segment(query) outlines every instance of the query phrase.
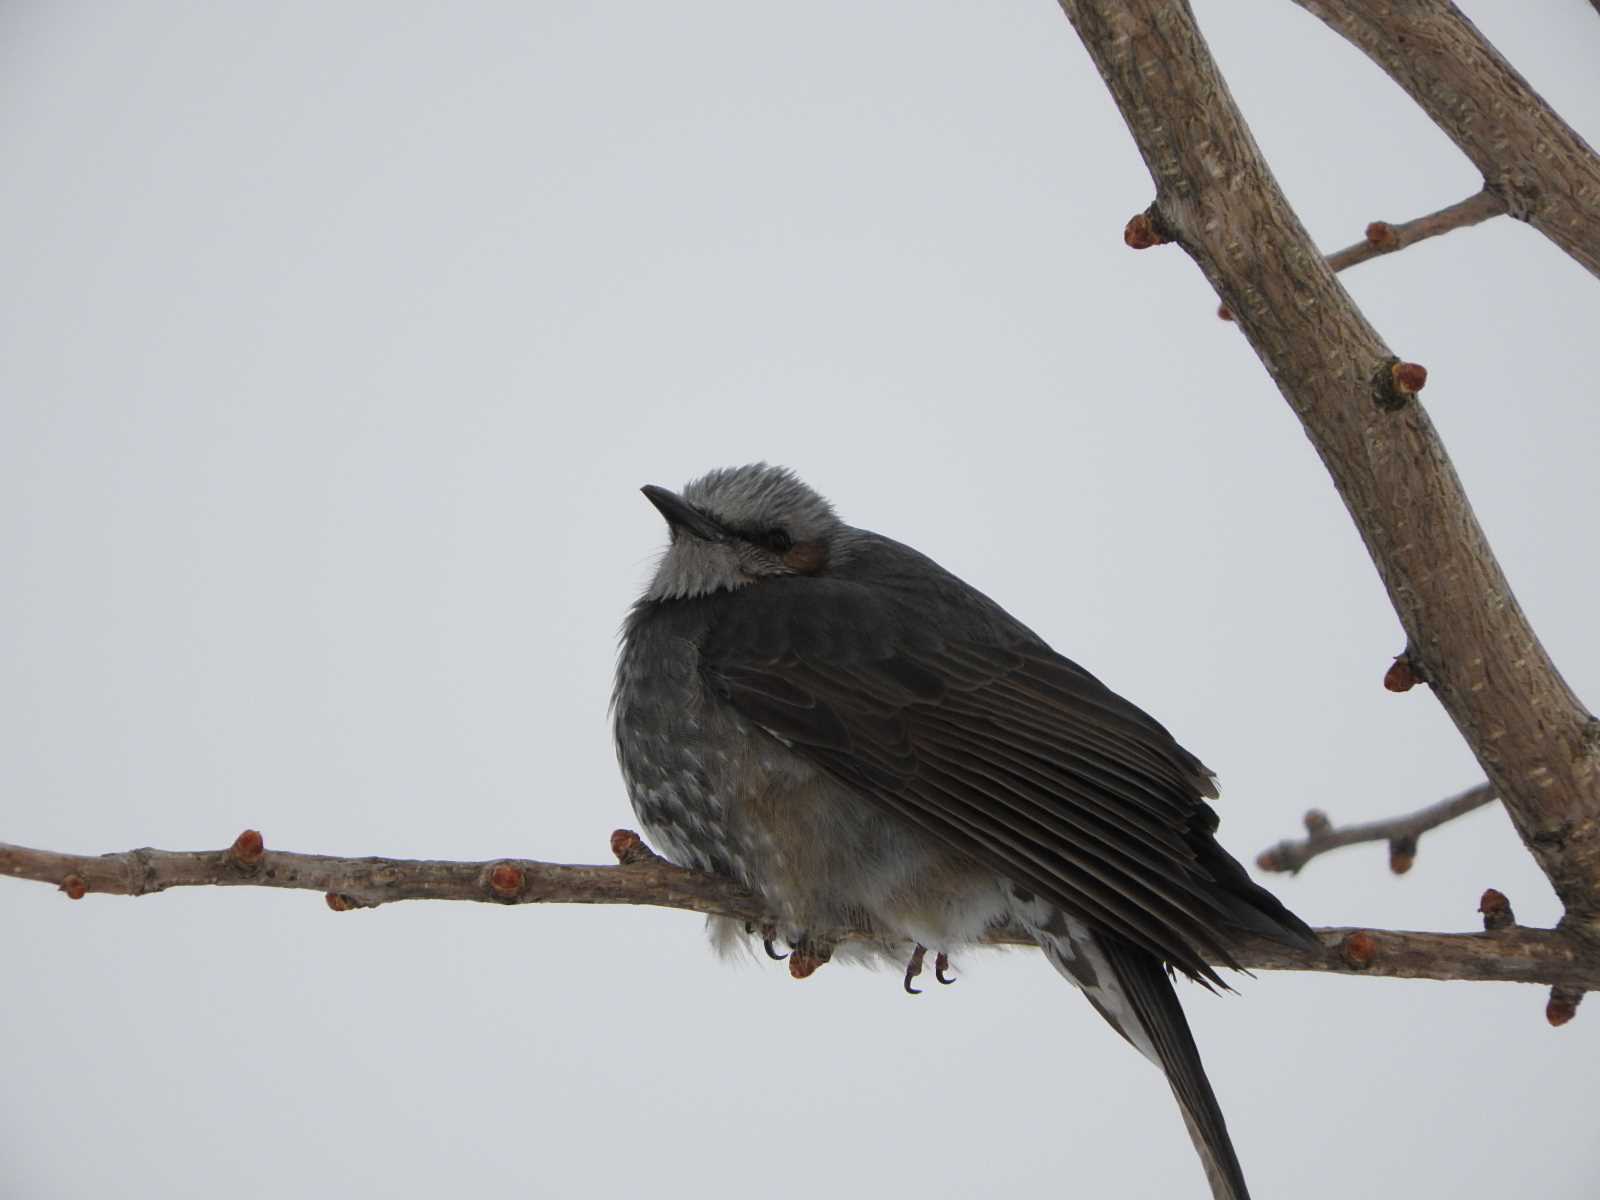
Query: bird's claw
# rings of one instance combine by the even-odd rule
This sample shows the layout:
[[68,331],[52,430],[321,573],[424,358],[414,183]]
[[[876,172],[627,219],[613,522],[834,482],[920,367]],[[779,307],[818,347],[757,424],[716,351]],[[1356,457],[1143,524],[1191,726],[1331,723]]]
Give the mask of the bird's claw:
[[757,926],[753,921],[746,921],[744,927],[745,933],[750,936],[760,933],[764,949],[768,957],[776,961],[782,961],[789,957],[788,953],[777,953],[774,943],[778,935],[775,927],[771,925]]
[[945,972],[951,968],[947,954],[943,952],[939,952],[936,957],[935,968],[935,975],[938,982],[943,985],[950,985],[957,981],[955,977],[946,978]]
[[[922,971],[927,948],[918,942],[907,965],[903,982],[904,988],[907,993],[913,995],[920,995],[922,990],[912,986],[912,982]],[[938,959],[944,959],[942,953]]]

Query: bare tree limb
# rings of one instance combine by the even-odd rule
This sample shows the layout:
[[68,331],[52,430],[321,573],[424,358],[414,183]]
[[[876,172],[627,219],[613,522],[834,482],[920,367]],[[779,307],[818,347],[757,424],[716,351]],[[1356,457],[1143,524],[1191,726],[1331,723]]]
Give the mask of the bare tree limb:
[[[622,866],[568,865],[510,858],[478,862],[329,856],[265,850],[259,834],[248,831],[228,850],[170,851],[147,848],[97,856],[76,855],[0,843],[0,875],[51,884],[75,899],[91,894],[142,896],[182,887],[231,886],[297,889],[323,893],[330,907],[339,912],[405,900],[451,900],[506,904],[566,903],[651,905],[731,918],[759,928],[772,922],[760,900],[728,879],[675,866],[649,852],[633,834],[621,830],[612,838]],[[1249,969],[1321,971],[1397,978],[1522,982],[1600,991],[1600,951],[1570,933],[1512,926],[1485,933],[1437,933],[1336,928],[1317,930],[1323,954],[1244,936],[1232,948],[1240,965]],[[828,931],[826,941],[871,940],[869,932]],[[1023,934],[1003,932],[991,939],[999,945],[1033,945]]]
[[[1482,766],[1523,839],[1567,909],[1564,923],[1600,935],[1600,728],[1556,670],[1510,589],[1430,418],[1413,393],[1426,376],[1416,365],[1399,363],[1344,290],[1290,207],[1249,132],[1184,0],[1060,0],[1123,114],[1157,186],[1150,221],[1159,237],[1177,241],[1199,266],[1242,329],[1319,453],[1363,538],[1408,637],[1407,661],[1432,688]],[[1441,7],[1421,3],[1388,7],[1409,12]],[[1545,220],[1560,223],[1564,209],[1544,208]]]
[[[564,865],[516,858],[476,862],[333,856],[264,850],[259,835],[247,830],[229,850],[173,851],[145,848],[96,856],[76,855],[0,843],[0,875],[53,884],[75,900],[87,894],[143,896],[181,887],[237,886],[319,891],[336,912],[406,900],[446,900],[503,903],[647,904],[737,918],[763,915],[756,899],[730,879],[679,868],[652,854],[634,855],[625,866]],[[240,841],[254,848],[240,854]]]
[[1295,874],[1316,857],[1335,849],[1368,842],[1387,841],[1391,848],[1391,868],[1402,875],[1410,868],[1421,834],[1493,802],[1497,798],[1491,784],[1482,785],[1405,815],[1346,827],[1334,827],[1322,812],[1315,810],[1306,814],[1307,838],[1287,839],[1264,851],[1256,858],[1256,865],[1263,870]]
[[1441,0],[1295,0],[1300,5],[1359,48],[1404,89],[1483,174],[1486,189],[1500,196],[1513,216],[1525,220],[1593,274],[1600,275],[1600,156],[1553,110],[1454,4]]
[[[1483,190],[1464,200],[1432,213],[1398,225],[1376,220],[1368,224],[1363,240],[1325,256],[1329,267],[1337,273],[1375,258],[1396,252],[1418,242],[1458,229],[1469,227],[1506,213],[1505,202],[1493,193]],[[1218,317],[1231,321],[1234,317],[1225,304],[1218,307]],[[1142,219],[1148,223],[1148,217],[1141,213]]]
[[1363,240],[1327,256],[1328,266],[1337,272],[1386,254],[1393,253],[1417,242],[1455,230],[1475,225],[1507,211],[1505,203],[1499,196],[1486,189],[1464,200],[1422,217],[1397,225],[1376,221],[1369,224]]

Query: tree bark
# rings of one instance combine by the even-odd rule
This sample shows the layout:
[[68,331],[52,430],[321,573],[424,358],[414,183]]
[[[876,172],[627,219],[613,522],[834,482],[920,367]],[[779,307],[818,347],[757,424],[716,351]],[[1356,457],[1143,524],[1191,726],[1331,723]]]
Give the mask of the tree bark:
[[1573,928],[1600,935],[1600,725],[1579,702],[1537,640],[1493,554],[1434,426],[1414,393],[1423,373],[1400,364],[1340,284],[1292,210],[1251,135],[1184,0],[1059,0],[1124,116],[1155,182],[1156,198],[1147,216],[1157,235],[1179,242],[1206,275],[1242,329],[1321,456],[1363,539],[1408,637],[1407,658],[1434,690],[1493,784],[1525,843],[1553,884]]

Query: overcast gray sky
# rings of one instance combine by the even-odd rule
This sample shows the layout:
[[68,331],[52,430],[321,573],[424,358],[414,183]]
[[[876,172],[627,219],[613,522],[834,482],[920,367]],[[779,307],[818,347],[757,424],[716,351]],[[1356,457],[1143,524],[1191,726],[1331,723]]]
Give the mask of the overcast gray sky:
[[[1318,805],[1345,822],[1409,809],[1479,781],[1476,765],[1426,690],[1390,696],[1379,680],[1404,639],[1337,497],[1285,403],[1180,251],[1127,252],[1120,229],[1151,197],[1149,177],[1081,46],[1049,0],[1008,3],[43,4],[0,5],[0,783],[0,839],[80,851],[223,846],[248,825],[283,850],[603,862],[611,829],[631,824],[605,717],[618,621],[646,578],[663,529],[636,489],[759,457],[792,465],[851,519],[929,551],[1159,718],[1222,774],[1223,842],[1247,860]],[[960,985],[908,999],[893,976],[831,967],[799,985],[778,964],[718,965],[695,917],[662,911],[409,904],[334,917],[315,894],[236,890],[69,903],[45,886],[0,882],[0,1189],[6,1196],[504,1193],[555,1197],[917,1195],[1203,1196],[1203,1179],[1165,1085],[1033,954],[964,960]],[[1592,1195],[1600,1167],[1593,1094],[1600,1010],[1552,1031],[1542,989],[1260,975],[1229,998],[1182,992],[1258,1197]],[[1600,692],[1595,613],[1600,286],[1530,229],[1504,219],[1351,271],[1346,282],[1393,347],[1431,370],[1426,399],[1521,599],[1580,695]],[[1377,69],[1292,4],[1203,2],[1198,13],[1257,137],[1314,236],[1329,250],[1475,191],[1473,169]],[[1411,875],[1391,877],[1380,846],[1347,852],[1270,886],[1312,923],[1471,929],[1480,890],[1497,885],[1529,924],[1558,909],[1498,808],[1426,837]],[[1583,0],[1465,6],[1506,54],[1591,142],[1600,137],[1600,19]]]

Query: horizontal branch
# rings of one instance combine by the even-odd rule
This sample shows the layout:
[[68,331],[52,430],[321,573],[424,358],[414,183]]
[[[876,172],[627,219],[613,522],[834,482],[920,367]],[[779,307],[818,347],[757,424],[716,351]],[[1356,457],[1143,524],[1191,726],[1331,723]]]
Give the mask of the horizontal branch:
[[[622,866],[566,865],[517,858],[472,862],[329,856],[265,850],[259,835],[246,831],[227,851],[169,851],[146,848],[98,856],[73,855],[0,843],[0,874],[55,885],[75,899],[90,893],[141,897],[179,887],[236,886],[297,889],[321,892],[335,911],[372,907],[400,900],[450,900],[510,904],[559,903],[650,905],[736,919],[760,928],[772,920],[759,899],[728,879],[674,866],[645,849],[635,835],[620,832],[613,838]],[[1320,971],[1399,978],[1518,982],[1557,985],[1576,990],[1600,990],[1600,952],[1567,933],[1514,926],[1480,933],[1435,933],[1342,928],[1319,929],[1322,953],[1244,936],[1231,948],[1240,966],[1250,969]],[[872,940],[860,931],[827,931],[826,941]],[[998,944],[1030,945],[1024,936],[1003,931],[991,939]]]
[[1398,251],[1418,242],[1455,230],[1472,226],[1507,212],[1506,204],[1499,196],[1487,190],[1483,190],[1468,198],[1427,215],[1396,225],[1378,221],[1369,224],[1363,240],[1327,256],[1327,264],[1335,271],[1341,271],[1374,258]]
[[1314,810],[1306,815],[1307,838],[1284,840],[1260,854],[1255,865],[1266,871],[1297,873],[1309,862],[1320,855],[1342,847],[1369,842],[1388,841],[1391,847],[1391,868],[1401,875],[1409,870],[1421,834],[1493,802],[1497,797],[1492,786],[1487,783],[1405,815],[1351,826],[1334,827],[1320,811]]

